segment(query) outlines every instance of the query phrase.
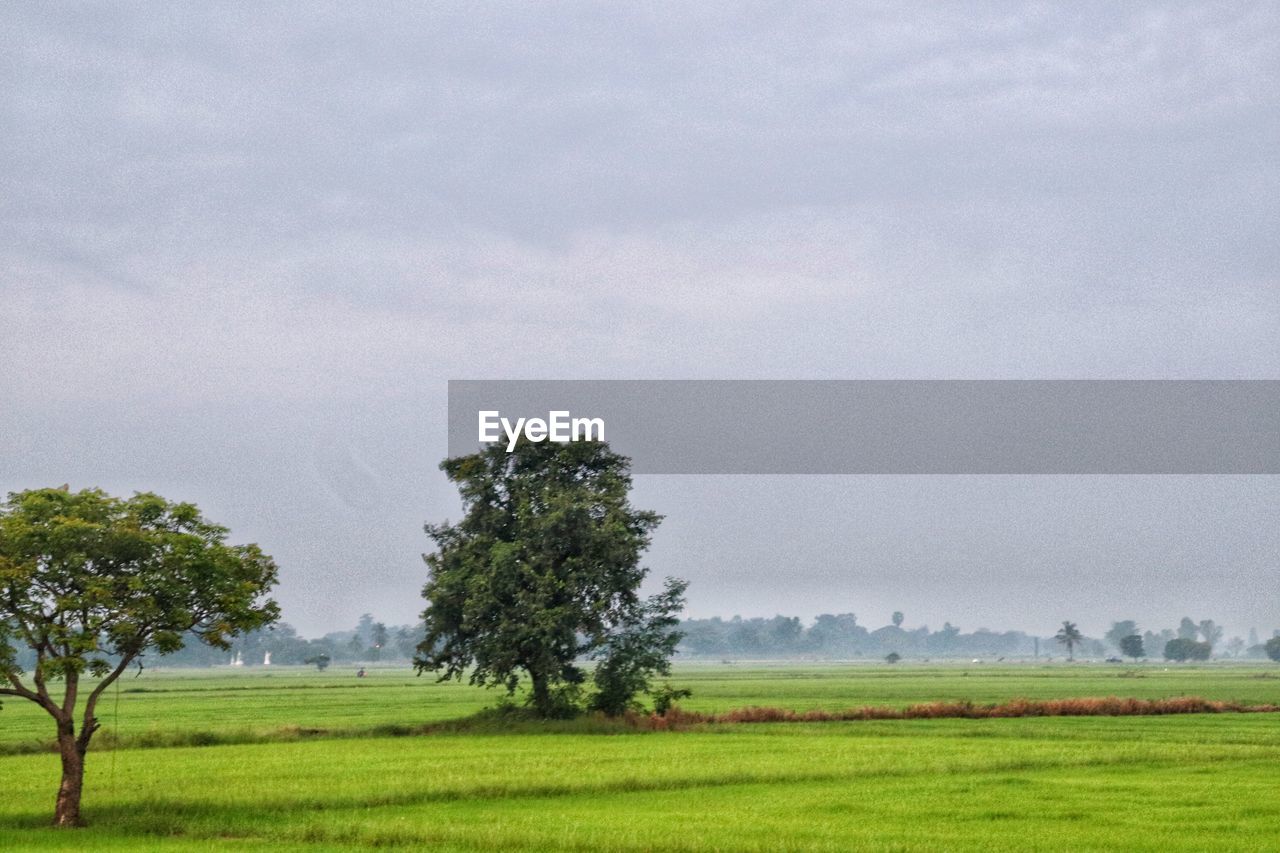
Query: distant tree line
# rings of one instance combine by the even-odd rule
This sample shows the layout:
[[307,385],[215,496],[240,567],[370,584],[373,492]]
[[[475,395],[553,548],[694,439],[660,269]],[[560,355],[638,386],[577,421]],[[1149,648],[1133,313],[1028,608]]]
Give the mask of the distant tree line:
[[[905,628],[902,612],[895,612],[888,624],[874,629],[860,624],[854,613],[822,614],[808,624],[793,616],[686,619],[680,623],[679,657],[711,659],[785,659],[789,658],[882,659],[894,654],[897,660],[944,658],[1052,658],[1073,656],[1087,659],[1120,658],[1183,661],[1218,659],[1280,659],[1280,632],[1264,643],[1253,630],[1247,641],[1237,636],[1223,642],[1223,629],[1212,620],[1182,619],[1178,627],[1143,631],[1134,620],[1117,621],[1101,638],[1073,638],[1070,650],[1054,633],[1038,637],[1021,631],[994,631],[982,627],[967,633],[948,622],[936,631],[924,626]],[[149,660],[152,666],[223,666],[237,659],[245,666],[261,666],[269,652],[272,665],[352,665],[382,662],[407,663],[413,660],[424,635],[424,625],[388,625],[365,613],[354,627],[306,640],[287,622],[238,636],[228,652],[191,642],[179,651]]]
[[[901,614],[896,612],[890,624],[872,629],[860,624],[854,613],[821,614],[807,627],[800,618],[779,615],[771,618],[714,618],[685,620],[680,627],[684,636],[678,651],[685,656],[712,658],[770,658],[811,657],[853,659],[883,658],[895,653],[899,658],[970,657],[992,658],[1011,657],[1057,656],[1062,653],[1050,639],[1039,639],[1020,631],[999,632],[981,628],[967,633],[948,622],[935,632],[926,626],[903,628]],[[1101,654],[1105,649],[1099,641],[1086,638],[1075,646],[1080,654]]]
[[[1252,630],[1247,641],[1235,636],[1223,642],[1223,629],[1212,621],[1183,618],[1176,628],[1142,631],[1134,620],[1117,621],[1102,637],[1074,639],[1070,650],[1051,633],[1040,637],[1019,631],[994,631],[982,627],[967,633],[948,622],[936,631],[924,626],[905,628],[901,612],[895,612],[889,624],[874,629],[860,624],[853,613],[819,615],[810,625],[792,616],[685,619],[680,624],[679,657],[711,659],[785,659],[790,658],[883,659],[894,654],[897,660],[940,658],[1052,658],[1072,656],[1093,659],[1112,657],[1182,661],[1217,659],[1280,659],[1280,632],[1265,642]],[[375,663],[407,663],[413,660],[425,633],[424,624],[389,625],[365,613],[351,629],[329,632],[318,638],[305,639],[287,622],[236,637],[229,652],[194,642],[171,654],[150,657],[148,665],[197,667],[226,665],[237,659],[245,666],[262,666],[268,652],[275,665],[353,665]]]
[[704,658],[784,658],[883,659],[896,654],[895,660],[935,658],[1042,658],[1075,656],[1095,659],[1117,656],[1137,659],[1152,658],[1180,661],[1218,658],[1280,658],[1280,631],[1274,643],[1261,643],[1253,630],[1248,642],[1237,637],[1222,643],[1224,630],[1211,619],[1195,621],[1185,616],[1176,628],[1143,632],[1134,620],[1118,621],[1099,639],[1080,634],[1074,623],[1066,623],[1056,634],[1039,637],[1020,631],[994,631],[982,627],[967,633],[947,621],[938,631],[924,626],[905,629],[902,611],[894,612],[889,624],[876,628],[864,627],[853,613],[819,615],[810,625],[793,616],[685,619],[680,626],[683,637],[678,650],[682,656]]
[[[793,616],[686,619],[680,623],[679,657],[710,659],[770,659],[811,658],[916,660],[939,658],[1054,658],[1059,657],[1153,659],[1179,662],[1217,659],[1280,659],[1280,631],[1265,642],[1252,630],[1247,641],[1237,636],[1225,641],[1223,629],[1212,620],[1182,619],[1177,627],[1142,631],[1134,619],[1117,621],[1100,639],[1080,635],[1069,648],[1055,635],[1036,636],[1020,631],[994,631],[982,627],[968,633],[948,622],[936,631],[924,626],[905,628],[900,610],[882,627],[870,628],[859,623],[854,613],[821,614],[810,625]],[[235,637],[228,652],[195,641],[170,654],[148,657],[150,666],[201,667],[224,665],[237,661],[246,666],[262,666],[269,652],[271,664],[328,666],[411,662],[418,651],[425,632],[424,624],[388,625],[366,612],[351,629],[330,632],[307,640],[286,622]],[[32,653],[18,653],[18,665],[33,667]]]
[[1212,619],[1195,620],[1184,616],[1176,628],[1140,631],[1136,621],[1126,620],[1115,622],[1105,636],[1107,642],[1128,658],[1161,658],[1172,661],[1208,660],[1212,657],[1235,659],[1239,658],[1280,660],[1280,631],[1276,631],[1270,640],[1261,643],[1255,629],[1251,629],[1248,641],[1237,636],[1223,642],[1225,630]]
[[177,652],[152,659],[150,665],[199,667],[230,664],[235,660],[246,666],[263,665],[269,653],[271,665],[315,665],[322,669],[331,664],[363,664],[381,662],[410,662],[425,632],[423,625],[388,625],[375,619],[372,614],[364,614],[352,629],[327,633],[320,638],[304,639],[289,623],[278,623],[272,627],[250,632],[236,638],[230,650],[225,652],[205,646],[190,644]]

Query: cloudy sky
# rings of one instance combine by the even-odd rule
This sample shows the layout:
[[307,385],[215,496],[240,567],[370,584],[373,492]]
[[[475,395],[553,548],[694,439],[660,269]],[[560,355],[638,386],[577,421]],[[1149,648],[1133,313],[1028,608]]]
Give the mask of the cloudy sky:
[[[462,378],[1280,378],[1280,9],[1274,4],[747,4],[595,5],[317,4],[272,6],[182,3],[128,6],[6,4],[0,22],[0,490],[69,483],[188,499],[278,557],[286,618],[308,634],[348,625],[367,609],[389,622],[410,622],[421,608],[423,522],[457,515],[457,502],[436,466],[445,450],[445,381]],[[908,622],[1050,631],[1065,617],[1096,633],[1120,617],[1166,626],[1184,614],[1266,632],[1280,625],[1280,601],[1270,594],[1280,562],[1278,478],[640,478],[635,501],[669,515],[648,561],[656,573],[688,576],[693,614],[856,612],[871,625],[904,608]]]

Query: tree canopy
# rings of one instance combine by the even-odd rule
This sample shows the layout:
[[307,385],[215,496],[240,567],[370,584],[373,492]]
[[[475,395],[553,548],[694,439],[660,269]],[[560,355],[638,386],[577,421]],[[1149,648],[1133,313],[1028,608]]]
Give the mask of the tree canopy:
[[[229,638],[272,622],[278,616],[277,604],[263,597],[277,579],[276,565],[255,545],[227,545],[227,529],[206,521],[192,503],[171,503],[149,492],[121,500],[100,490],[39,489],[10,494],[0,509],[0,676],[7,685],[0,688],[0,696],[18,697],[36,703],[55,719],[63,765],[63,782],[58,796],[55,821],[62,826],[80,824],[79,805],[85,752],[98,725],[95,708],[104,690],[149,650],[176,652],[191,635],[212,646],[229,649]],[[97,679],[85,697],[82,716],[76,721],[81,681],[86,674]],[[35,657],[29,676],[19,664],[20,647]],[[61,683],[60,696],[50,682]]]
[[1206,642],[1199,642],[1191,638],[1180,637],[1169,641],[1165,644],[1163,655],[1165,659],[1181,662],[1189,660],[1205,661],[1209,659],[1212,651],[1212,646]]
[[1135,660],[1145,656],[1145,647],[1142,636],[1137,634],[1131,634],[1121,638],[1119,644],[1122,654]]
[[1064,621],[1061,627],[1055,635],[1055,639],[1061,644],[1066,646],[1068,650],[1068,658],[1073,660],[1074,650],[1075,646],[1080,643],[1085,639],[1075,623],[1068,621]]
[[442,671],[441,679],[468,677],[473,684],[502,686],[514,693],[524,675],[531,681],[531,705],[543,717],[572,712],[587,674],[576,664],[581,657],[596,657],[611,709],[626,705],[653,672],[661,672],[679,637],[675,617],[683,603],[684,582],[669,579],[665,592],[645,601],[637,592],[647,573],[639,561],[662,517],[629,505],[629,461],[602,442],[553,443],[520,441],[511,452],[496,443],[472,455],[444,460],[440,467],[460,490],[465,512],[458,524],[425,525],[437,551],[425,557],[431,575],[424,588],[426,633],[415,662],[419,671]]

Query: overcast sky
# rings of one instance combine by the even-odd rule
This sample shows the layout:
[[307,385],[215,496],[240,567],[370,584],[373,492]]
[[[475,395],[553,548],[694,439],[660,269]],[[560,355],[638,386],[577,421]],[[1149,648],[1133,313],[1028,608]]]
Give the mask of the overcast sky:
[[[350,625],[366,610],[389,622],[412,622],[421,608],[423,522],[458,516],[458,502],[436,467],[445,450],[445,380],[456,378],[1280,378],[1280,7],[1273,3],[884,4],[559,5],[304,4],[4,5],[0,26],[0,490],[67,483],[189,499],[278,558],[285,618],[308,635]],[[1183,615],[1224,621],[1233,632],[1280,628],[1280,484],[1275,477],[849,478],[640,477],[635,502],[668,514],[647,564],[689,578],[692,614],[854,612],[873,626],[903,608],[909,624],[1014,627],[1048,634],[1067,617],[1096,634],[1121,617],[1162,628]]]

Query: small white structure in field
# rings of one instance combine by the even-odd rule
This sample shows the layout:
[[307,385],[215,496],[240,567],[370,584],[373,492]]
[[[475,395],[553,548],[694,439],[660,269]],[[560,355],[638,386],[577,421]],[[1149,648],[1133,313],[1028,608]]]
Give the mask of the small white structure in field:
[[264,655],[263,666],[271,666],[271,652],[267,651]]
[[237,667],[244,666],[241,654],[239,651],[237,651],[231,661],[230,666]]

